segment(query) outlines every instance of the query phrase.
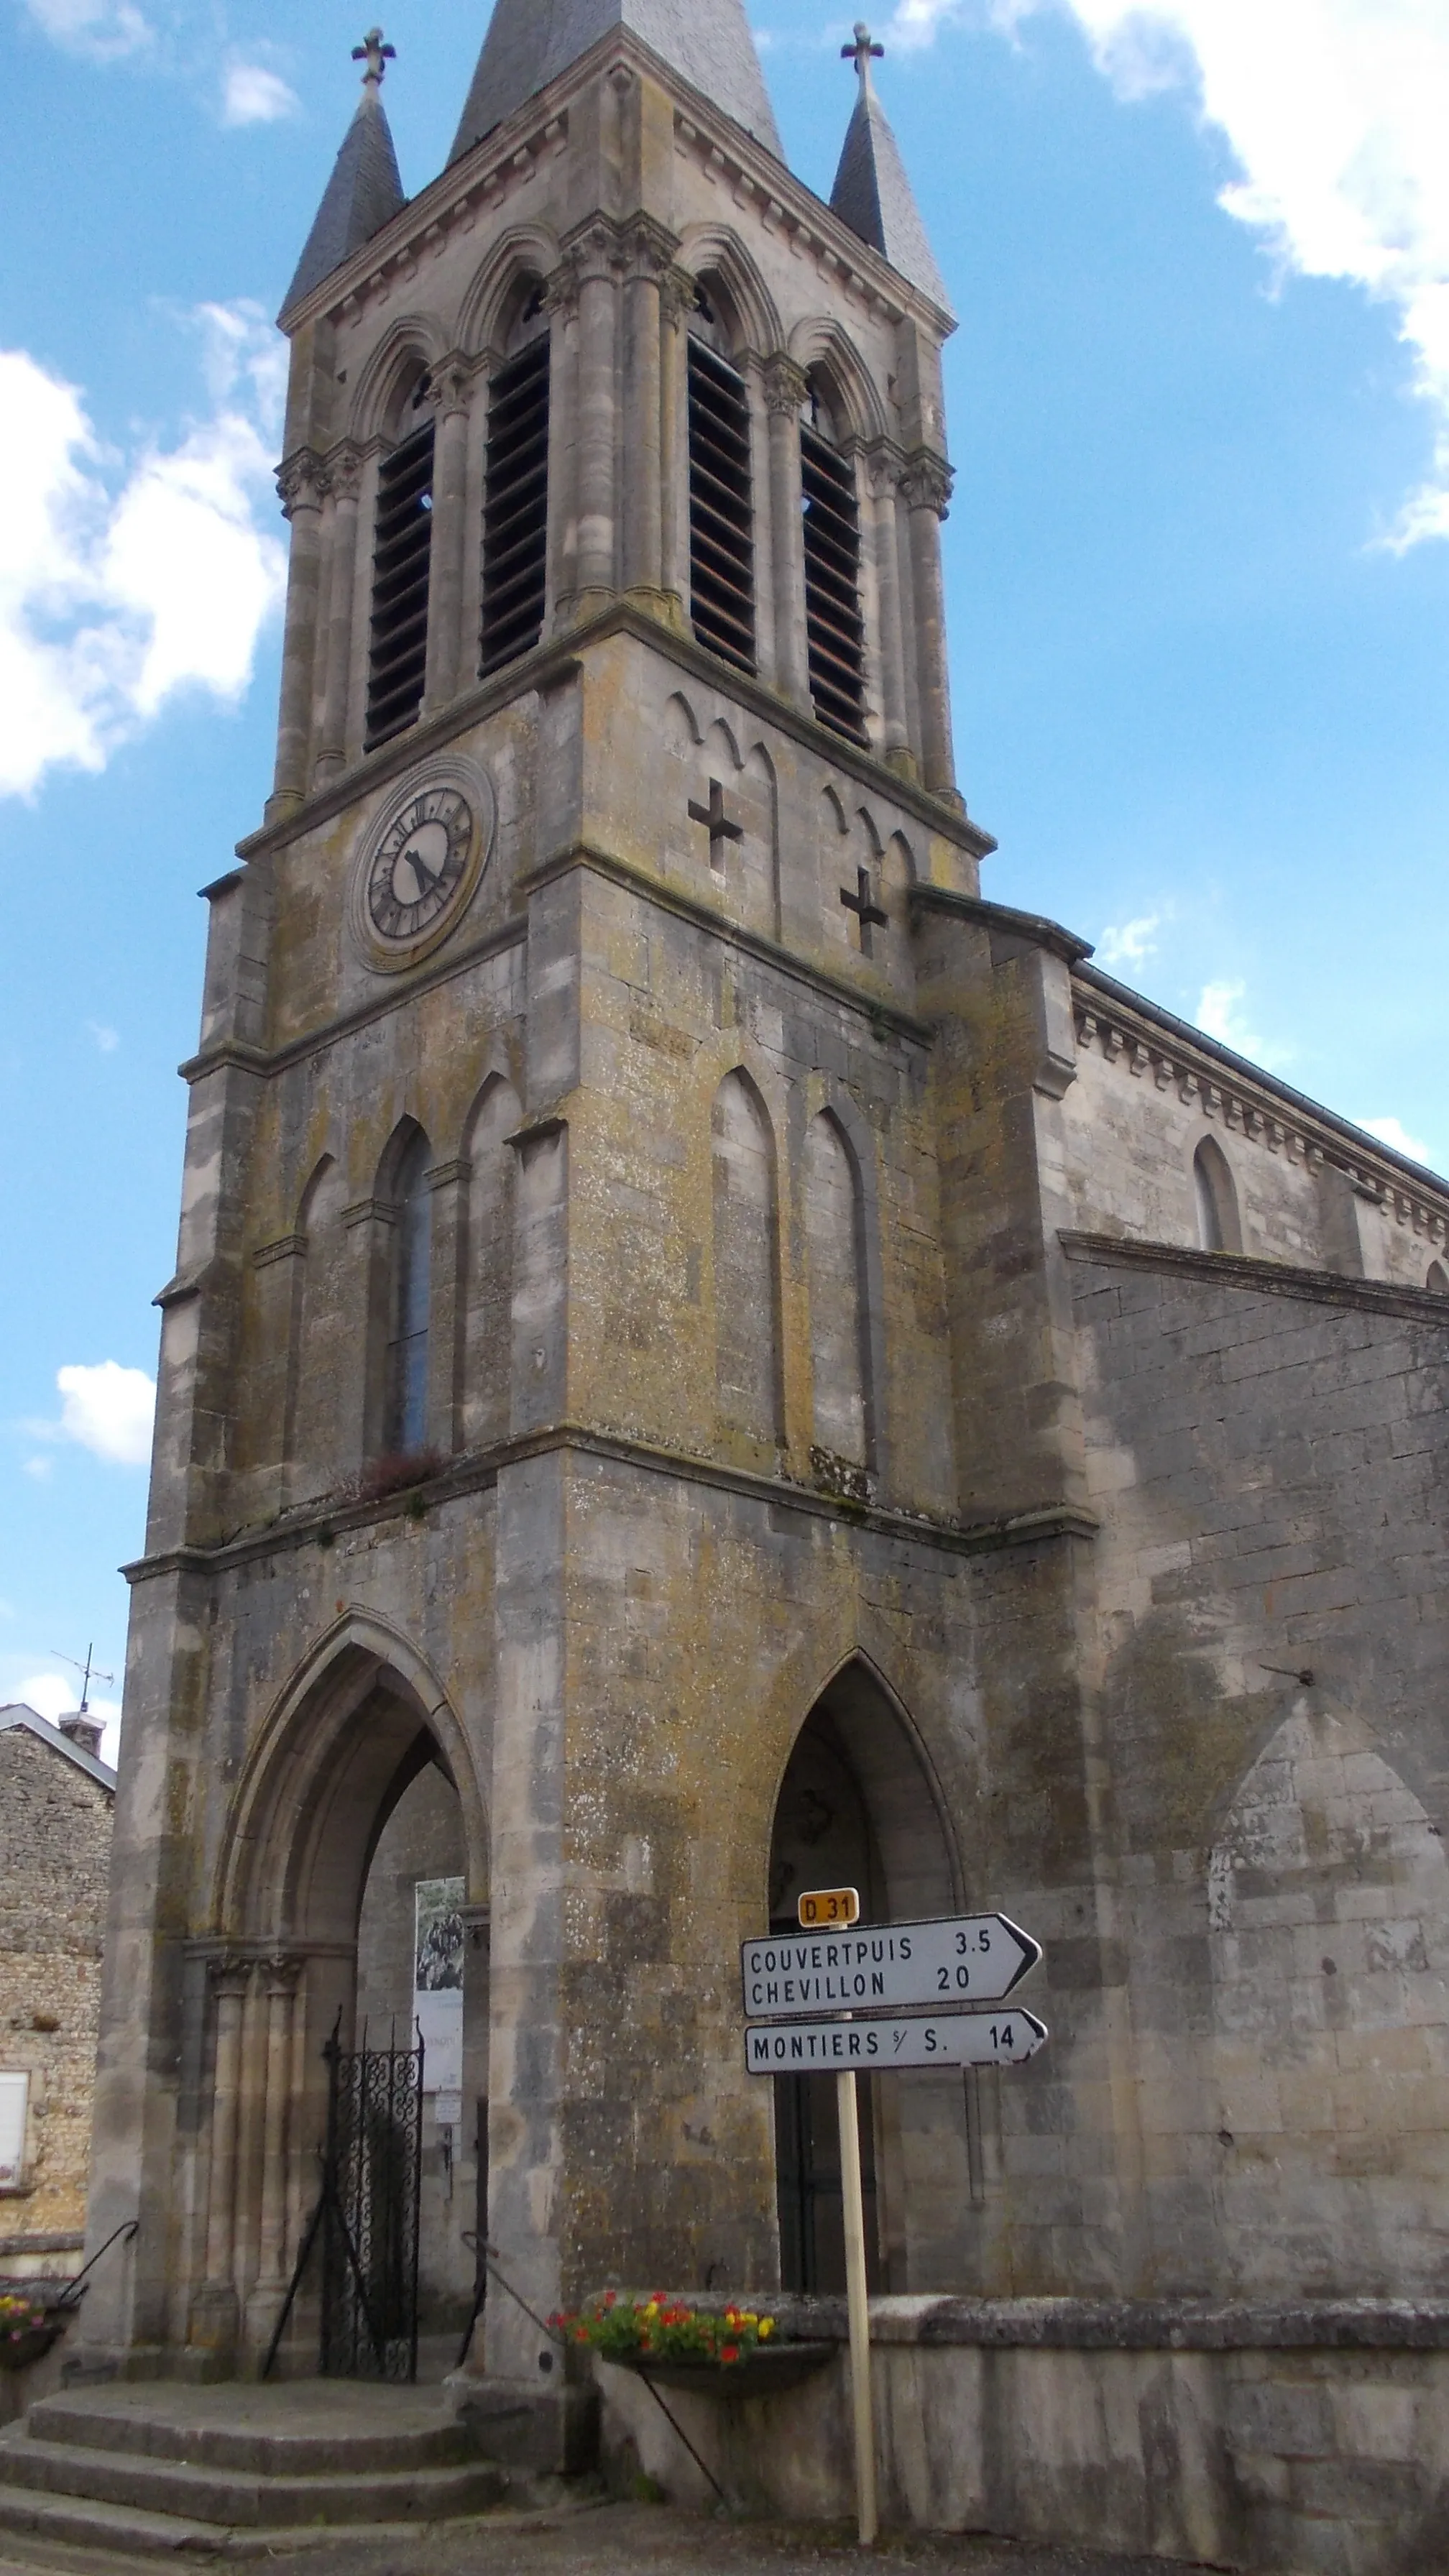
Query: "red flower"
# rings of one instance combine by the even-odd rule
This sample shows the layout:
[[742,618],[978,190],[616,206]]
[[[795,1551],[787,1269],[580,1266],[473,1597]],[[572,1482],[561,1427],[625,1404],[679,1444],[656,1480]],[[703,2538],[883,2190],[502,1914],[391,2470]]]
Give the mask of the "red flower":
[[723,2347],[720,2356],[722,2362],[727,2364],[736,2362],[739,2358],[739,2348],[737,2344],[732,2343]]

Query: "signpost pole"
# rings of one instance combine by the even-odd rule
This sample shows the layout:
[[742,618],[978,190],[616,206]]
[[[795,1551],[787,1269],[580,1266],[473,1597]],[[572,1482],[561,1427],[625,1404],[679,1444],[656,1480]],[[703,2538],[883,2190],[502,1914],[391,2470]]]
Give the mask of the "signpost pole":
[[859,2541],[862,2547],[872,2546],[877,2536],[877,2516],[869,2318],[865,2250],[865,2229],[855,2069],[837,2070],[837,2102],[843,2201],[850,2359]]

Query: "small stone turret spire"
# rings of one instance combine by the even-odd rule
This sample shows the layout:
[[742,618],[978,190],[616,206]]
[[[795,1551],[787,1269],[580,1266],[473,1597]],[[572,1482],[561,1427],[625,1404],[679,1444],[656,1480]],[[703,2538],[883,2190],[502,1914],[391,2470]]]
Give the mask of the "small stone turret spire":
[[372,27],[351,58],[365,64],[361,99],[341,148],[282,309],[284,321],[288,311],[391,219],[406,202],[386,113],[379,96],[387,62],[395,59],[395,47],[384,41],[382,28]]
[[833,211],[863,240],[877,249],[900,274],[949,312],[948,294],[929,243],[896,140],[875,91],[870,66],[885,53],[864,22],[856,22],[853,41],[841,48],[842,58],[854,62],[859,84],[855,108],[846,136],[830,200]]

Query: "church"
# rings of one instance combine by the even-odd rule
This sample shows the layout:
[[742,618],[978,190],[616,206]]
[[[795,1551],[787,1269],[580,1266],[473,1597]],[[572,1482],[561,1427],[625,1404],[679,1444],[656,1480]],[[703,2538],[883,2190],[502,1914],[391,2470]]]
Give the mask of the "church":
[[[1101,972],[1072,928],[992,900],[991,840],[957,779],[941,547],[951,488],[940,354],[954,322],[861,28],[831,201],[789,171],[741,0],[496,0],[447,167],[405,199],[382,100],[391,47],[367,38],[359,102],[280,317],[292,351],[281,490],[291,547],[275,781],[261,820],[214,883],[175,1275],[166,1286],[149,1528],[134,1587],[97,2084],[91,2244],[140,2222],[97,2268],[84,2310],[85,2364],[131,2377],[411,2373],[423,2346],[461,2345],[485,2243],[499,2271],[448,2395],[497,2448],[564,2470],[594,2457],[597,2392],[537,2322],[606,2286],[750,2296],[838,2334],[842,2191],[828,2078],[746,2072],[738,1951],[814,1886],[856,1885],[867,1924],[1001,1908],[1044,1946],[1022,1996],[1051,2034],[1028,2066],[874,2076],[862,2092],[887,2515],[1263,2565],[1377,2569],[1449,2507],[1434,2419],[1449,2384],[1449,1644],[1444,1597],[1449,1186]],[[827,2397],[804,2391],[750,2437],[776,2505],[844,2509],[800,2464]]]

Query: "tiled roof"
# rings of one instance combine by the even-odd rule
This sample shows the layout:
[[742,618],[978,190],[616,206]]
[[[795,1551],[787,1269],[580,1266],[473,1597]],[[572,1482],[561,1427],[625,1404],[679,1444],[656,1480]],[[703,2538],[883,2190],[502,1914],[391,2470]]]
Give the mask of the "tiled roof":
[[282,308],[283,316],[358,248],[373,237],[406,203],[386,113],[374,84],[365,84],[359,105],[346,135]]

